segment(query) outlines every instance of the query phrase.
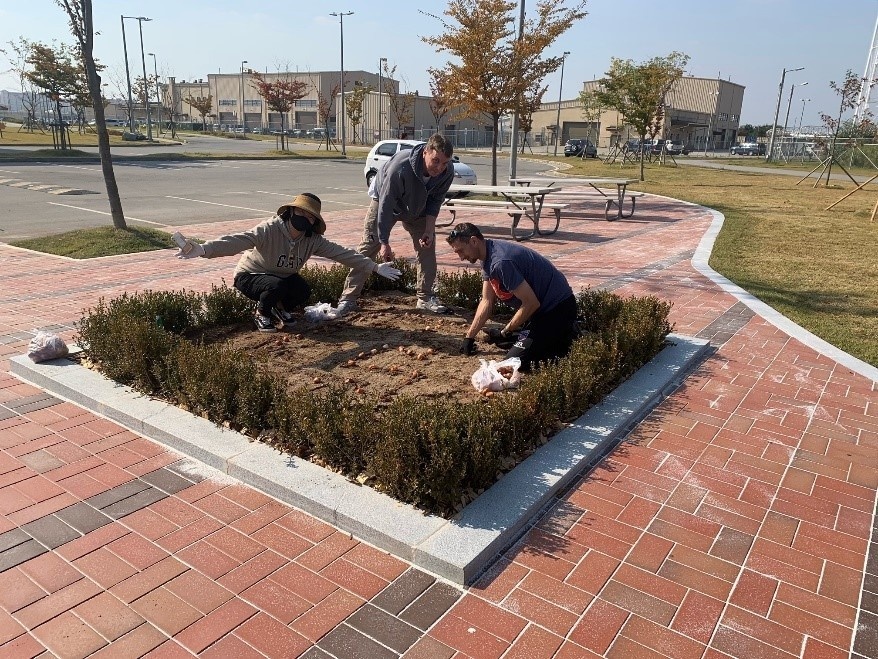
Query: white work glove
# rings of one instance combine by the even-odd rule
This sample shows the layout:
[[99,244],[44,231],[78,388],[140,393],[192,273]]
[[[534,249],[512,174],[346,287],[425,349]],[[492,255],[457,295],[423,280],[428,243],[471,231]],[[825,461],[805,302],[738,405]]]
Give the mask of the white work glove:
[[382,262],[384,263],[377,264],[373,271],[380,276],[388,279],[395,282],[401,275],[401,271],[395,267],[392,262]]
[[198,243],[187,241],[187,247],[191,247],[191,249],[181,248],[176,255],[178,259],[188,259],[200,257],[204,257],[205,253],[204,247]]

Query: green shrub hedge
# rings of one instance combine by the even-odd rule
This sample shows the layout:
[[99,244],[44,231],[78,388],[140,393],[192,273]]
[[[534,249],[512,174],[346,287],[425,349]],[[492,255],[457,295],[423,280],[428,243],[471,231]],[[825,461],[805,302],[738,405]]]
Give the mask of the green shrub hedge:
[[[577,295],[582,331],[568,357],[525,376],[519,390],[467,403],[398,397],[387,406],[352,396],[340,387],[313,393],[304,388],[292,390],[278,379],[266,376],[248,353],[217,345],[196,344],[185,337],[194,330],[250,320],[253,303],[224,285],[208,293],[147,291],[97,303],[79,322],[77,340],[93,363],[108,377],[148,394],[163,397],[218,424],[228,424],[283,451],[318,462],[429,512],[450,516],[488,487],[502,474],[542,445],[564,422],[575,419],[660,351],[670,330],[668,319],[670,305],[651,296],[624,299],[611,293],[588,290]],[[481,277],[474,271],[439,275],[440,296],[460,307],[475,308],[481,291]],[[301,274],[311,283],[314,301],[337,300],[346,270],[342,268],[305,267]],[[372,287],[412,289],[415,269],[400,261],[404,275],[398,283],[373,278]]]

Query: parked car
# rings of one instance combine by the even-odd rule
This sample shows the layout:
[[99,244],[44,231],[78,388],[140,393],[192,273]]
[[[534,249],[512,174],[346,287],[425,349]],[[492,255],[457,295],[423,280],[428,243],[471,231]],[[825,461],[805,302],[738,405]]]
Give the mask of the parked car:
[[[641,144],[640,140],[629,140],[626,145],[627,152],[640,153],[641,149]],[[643,143],[644,150],[650,150],[650,145],[649,141]]]
[[[383,140],[374,145],[367,156],[364,172],[367,187],[384,163],[399,151],[412,149],[416,145],[424,142],[416,140]],[[458,156],[454,155],[452,159],[454,170],[454,184],[477,185],[477,177],[473,169],[460,161]]]
[[731,147],[730,152],[731,155],[735,155],[756,156],[765,155],[765,145],[763,144],[751,142],[743,142],[735,145]]
[[663,150],[666,143],[666,139],[653,139],[649,144],[649,149],[652,154],[657,155],[661,154]]
[[666,152],[670,155],[688,155],[690,152],[689,148],[682,141],[674,140],[668,140],[665,144]]
[[564,146],[564,156],[582,156],[584,151],[586,157],[597,158],[597,149],[590,141],[583,139],[569,139]]

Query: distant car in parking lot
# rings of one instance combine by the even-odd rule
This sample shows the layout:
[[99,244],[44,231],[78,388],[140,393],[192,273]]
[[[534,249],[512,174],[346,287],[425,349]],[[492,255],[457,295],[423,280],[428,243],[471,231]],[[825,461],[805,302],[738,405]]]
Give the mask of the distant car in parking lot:
[[597,158],[597,149],[591,142],[585,139],[570,139],[565,143],[564,150],[564,157],[575,156],[582,156],[583,152],[586,157]]
[[731,155],[737,155],[754,156],[765,155],[765,145],[763,144],[752,142],[742,142],[731,147],[730,152]]
[[668,140],[665,144],[666,152],[670,155],[688,155],[690,151],[688,147],[682,141],[674,140]]
[[[425,143],[417,140],[383,140],[374,145],[367,156],[364,171],[367,187],[371,184],[372,180],[384,163],[399,151],[411,150],[415,145]],[[454,170],[454,184],[473,185],[477,184],[477,177],[473,169],[460,161],[458,155],[453,155],[452,159]]]

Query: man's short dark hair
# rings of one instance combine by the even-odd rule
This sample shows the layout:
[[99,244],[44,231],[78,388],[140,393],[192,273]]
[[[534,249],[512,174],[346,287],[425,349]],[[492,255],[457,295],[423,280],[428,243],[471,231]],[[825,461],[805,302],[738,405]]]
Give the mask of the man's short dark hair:
[[476,237],[481,240],[484,240],[483,234],[477,226],[468,222],[458,224],[451,230],[446,239],[449,244],[451,244],[455,241],[460,240],[467,240],[471,237]]
[[430,148],[436,151],[442,152],[447,157],[452,157],[453,153],[453,144],[441,134],[437,133],[430,136],[426,144],[426,148]]

